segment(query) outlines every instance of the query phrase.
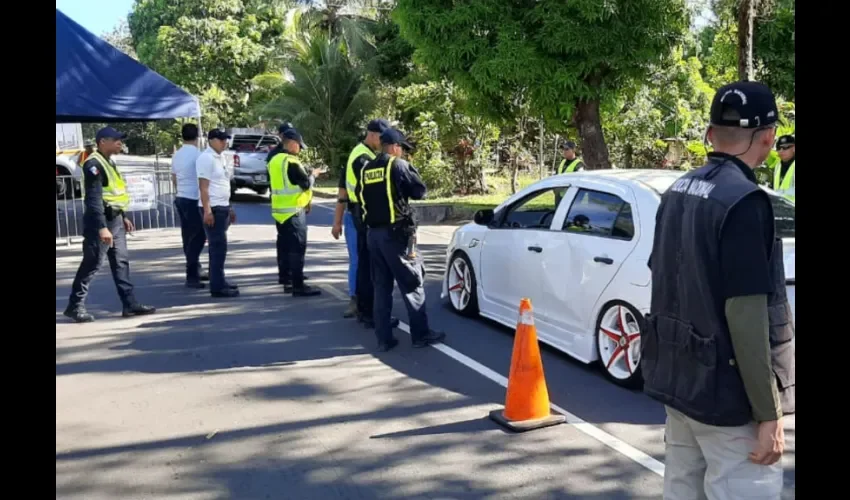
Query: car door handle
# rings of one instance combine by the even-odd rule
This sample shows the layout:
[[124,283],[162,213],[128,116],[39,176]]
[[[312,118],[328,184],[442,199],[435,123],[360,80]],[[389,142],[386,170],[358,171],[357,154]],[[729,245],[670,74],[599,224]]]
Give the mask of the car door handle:
[[530,252],[531,251],[538,253],[541,253],[543,250],[543,248],[539,246],[530,246],[527,248]]
[[613,259],[606,257],[597,256],[593,258],[594,262],[598,262],[610,265],[611,264],[613,264]]

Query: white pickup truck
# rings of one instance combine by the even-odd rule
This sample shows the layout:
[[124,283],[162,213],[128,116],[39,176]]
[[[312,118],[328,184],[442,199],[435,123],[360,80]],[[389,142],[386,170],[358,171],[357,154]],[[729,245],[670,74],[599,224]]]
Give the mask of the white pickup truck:
[[259,129],[233,128],[226,131],[231,136],[228,149],[225,153],[225,159],[228,167],[232,168],[233,175],[231,179],[231,191],[235,192],[238,188],[249,188],[261,195],[265,195],[268,191],[269,187],[268,169],[266,159],[269,152],[278,145],[280,141],[277,135],[271,134]]

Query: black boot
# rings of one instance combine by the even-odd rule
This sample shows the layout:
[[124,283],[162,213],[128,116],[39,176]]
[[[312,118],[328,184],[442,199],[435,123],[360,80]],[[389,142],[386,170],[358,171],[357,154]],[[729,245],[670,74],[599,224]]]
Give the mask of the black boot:
[[147,315],[155,313],[156,309],[152,306],[145,305],[138,303],[134,303],[130,305],[123,308],[122,317],[131,317],[136,316]]
[[93,322],[95,319],[93,315],[87,312],[84,307],[73,307],[69,306],[62,314],[77,323],[82,323]]

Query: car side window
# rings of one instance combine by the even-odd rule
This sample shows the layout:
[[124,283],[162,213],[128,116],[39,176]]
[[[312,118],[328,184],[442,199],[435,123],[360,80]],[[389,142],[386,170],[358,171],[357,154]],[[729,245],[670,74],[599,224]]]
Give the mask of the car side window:
[[631,205],[616,195],[604,192],[580,189],[573,202],[564,223],[563,230],[579,234],[584,234],[630,240],[634,237],[634,225]]
[[500,228],[535,229],[548,229],[552,223],[558,204],[566,191],[566,186],[556,188],[549,188],[534,192],[509,207],[506,214],[502,217],[498,226]]

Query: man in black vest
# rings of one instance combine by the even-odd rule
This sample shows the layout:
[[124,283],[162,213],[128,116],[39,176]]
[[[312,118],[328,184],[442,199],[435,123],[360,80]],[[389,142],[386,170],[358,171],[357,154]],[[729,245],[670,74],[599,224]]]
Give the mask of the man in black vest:
[[713,99],[707,137],[714,147],[705,165],[684,175],[664,193],[656,218],[654,244],[649,264],[652,274],[652,297],[643,344],[641,365],[647,394],[666,405],[666,461],[664,499],[711,499],[780,498],[783,483],[780,459],[784,449],[783,414],[794,413],[794,327],[787,299],[781,241],[775,238],[773,210],[767,194],[759,188],[752,170],[763,162],[773,146],[778,113],[774,96],[766,86],[756,82],[740,82],[721,87]]
[[409,316],[411,337],[414,348],[441,342],[446,334],[433,332],[429,329],[424,290],[424,264],[416,249],[416,223],[408,199],[421,199],[425,196],[426,188],[415,168],[401,157],[404,150],[412,147],[398,130],[388,128],[380,137],[383,152],[362,167],[355,191],[360,201],[366,227],[372,278],[374,286],[374,319],[379,351],[387,351],[399,344],[392,332],[391,320],[393,280],[397,282]]

